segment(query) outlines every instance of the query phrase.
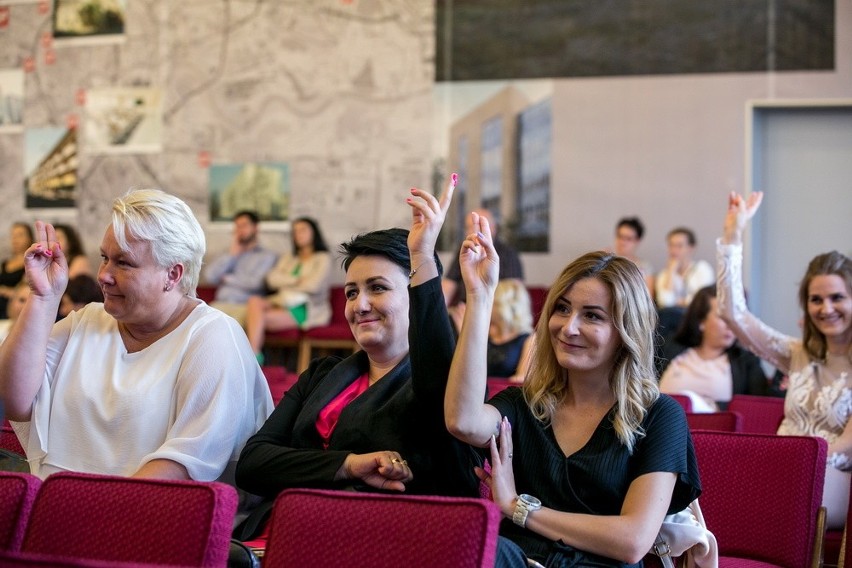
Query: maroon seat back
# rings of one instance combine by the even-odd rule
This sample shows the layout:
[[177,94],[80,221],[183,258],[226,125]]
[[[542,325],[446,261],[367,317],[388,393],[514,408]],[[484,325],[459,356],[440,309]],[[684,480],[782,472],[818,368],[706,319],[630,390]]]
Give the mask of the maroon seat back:
[[742,432],[776,434],[784,415],[784,398],[749,395],[734,395],[727,410],[739,412],[742,416]]
[[28,473],[6,472],[0,472],[0,550],[9,551],[16,551],[20,549],[24,535],[24,531],[38,490],[42,481],[37,477]]
[[25,451],[11,426],[6,421],[0,429],[0,448],[9,451],[25,456]]
[[261,369],[267,381],[274,404],[277,405],[286,392],[298,379],[298,375],[290,372],[282,366],[273,366],[263,366]]
[[543,309],[549,289],[548,287],[534,286],[527,286],[527,290],[530,297],[531,305],[531,310],[533,317],[533,325],[537,324]]
[[108,561],[83,558],[75,558],[39,553],[0,551],[0,565],[4,568],[27,568],[31,567],[56,568],[178,568],[177,565],[154,564],[137,562],[120,562],[112,560]]
[[129,478],[66,472],[50,475],[42,484],[35,501],[23,541],[22,551],[66,557],[108,561],[172,564],[191,566],[223,566],[227,559],[233,522],[237,504],[236,489],[223,483]]
[[742,416],[740,413],[731,411],[722,411],[710,413],[698,413],[686,412],[687,420],[690,430],[708,430],[730,432],[737,432],[742,431]]
[[778,566],[799,567],[811,566],[814,550],[821,545],[822,533],[818,530],[818,512],[821,505],[826,465],[827,443],[823,438],[740,433],[697,431],[692,433],[702,481],[701,507],[709,530],[715,534],[719,547],[720,565],[738,565],[724,558],[737,558],[763,562]]
[[681,405],[685,412],[689,413],[692,412],[692,401],[688,396],[680,394],[669,394],[666,396],[669,396]]
[[274,568],[298,566],[345,566],[349,568],[411,568],[445,566],[464,568],[493,567],[500,515],[497,505],[483,499],[452,497],[396,495],[301,489],[291,489],[283,492],[276,500],[271,518],[269,539],[263,562],[264,568]]

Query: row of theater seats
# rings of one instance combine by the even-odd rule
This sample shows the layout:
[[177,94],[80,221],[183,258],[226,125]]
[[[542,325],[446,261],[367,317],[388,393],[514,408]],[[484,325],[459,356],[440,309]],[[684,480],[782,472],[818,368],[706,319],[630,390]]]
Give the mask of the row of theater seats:
[[[225,566],[237,499],[233,487],[217,483],[133,479],[75,473],[58,473],[41,482],[30,474],[0,473],[0,566]],[[486,499],[374,494],[292,488],[280,494],[273,509],[269,537],[263,560],[264,568],[290,566],[405,567],[493,567],[500,513],[495,505]],[[820,507],[828,444],[821,438],[704,431],[693,432],[704,488],[700,501],[707,525],[718,541],[721,567],[818,567],[821,559],[824,512]],[[847,552],[840,565],[852,567],[852,553]],[[657,565],[649,554],[647,565]]]
[[[195,484],[191,482],[143,481],[68,473],[49,477],[37,494],[30,523],[14,524],[32,504],[39,480],[27,474],[4,474],[0,479],[0,549],[14,555],[79,555],[91,560],[196,565],[182,554],[194,549],[193,559],[216,553],[207,545],[190,545],[182,527],[199,525],[193,515],[212,515],[224,535],[229,533],[232,518],[230,487],[219,484]],[[826,447],[824,439],[776,436],[770,433],[709,431],[708,424],[694,422],[700,415],[688,413],[698,456],[704,490],[700,500],[709,528],[717,537],[722,555],[747,557],[765,563],[758,566],[816,566],[812,559],[821,558],[825,547],[825,563],[852,566],[852,560],[840,556],[841,541],[845,538],[841,530],[825,533],[820,514]],[[741,396],[731,403],[733,410],[723,414],[737,417],[737,427],[756,424],[738,418],[763,414],[764,430],[775,431],[783,413],[780,399]],[[350,547],[339,549],[311,545],[311,530],[281,546],[287,555],[316,554],[315,547],[349,560]],[[415,503],[428,502],[430,498],[396,501],[393,497],[359,494],[357,498],[382,507],[398,507],[415,515]],[[425,550],[418,537],[384,527],[379,531],[386,541],[391,534],[398,544]],[[151,540],[159,546],[132,544],[144,536],[135,526],[136,521],[161,532]],[[320,501],[310,506],[294,504],[297,519],[287,520],[284,512],[280,522],[304,523],[305,510],[322,510]],[[314,521],[325,527],[312,536],[326,534],[338,517],[322,513]],[[315,495],[309,491],[297,499],[356,499],[328,491]],[[458,533],[466,539],[486,544],[492,536],[485,522],[486,532]],[[295,375],[286,373],[275,385],[278,396],[283,395]],[[11,483],[25,486],[20,498],[10,498],[5,488]],[[274,540],[271,535],[266,565],[275,565]],[[373,543],[361,554],[385,550],[387,542]],[[341,518],[341,531],[347,532],[358,519]],[[86,532],[82,536],[65,528],[69,519],[75,519],[72,528]],[[98,523],[98,530],[84,529],[85,519]],[[165,543],[177,541],[181,553],[171,551]],[[204,503],[195,505],[188,493],[199,495]],[[332,510],[347,510],[340,504],[330,504]],[[444,508],[453,500],[437,498]],[[421,535],[423,520],[413,524]],[[135,548],[145,548],[146,554],[136,555]],[[349,503],[354,510],[365,506],[354,502]],[[283,535],[294,533],[292,528],[279,531]],[[12,565],[1,555],[0,565]],[[277,506],[286,512],[288,505]],[[479,503],[487,509],[487,500]],[[165,513],[165,521],[156,516]],[[61,538],[52,534],[61,530]]]

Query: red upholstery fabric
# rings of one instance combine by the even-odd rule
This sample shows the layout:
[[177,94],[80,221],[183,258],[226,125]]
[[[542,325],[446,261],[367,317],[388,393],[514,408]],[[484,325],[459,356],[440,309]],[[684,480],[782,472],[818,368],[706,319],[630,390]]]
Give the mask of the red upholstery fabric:
[[[835,529],[836,530],[827,530],[824,538],[823,553],[824,561],[825,565],[836,566],[838,565],[843,535],[843,531]],[[847,559],[845,566],[852,566]]]
[[264,345],[274,347],[291,347],[297,345],[302,336],[302,331],[298,329],[284,329],[286,330],[274,331],[266,331],[264,339]]
[[742,430],[742,416],[739,412],[726,411],[721,412],[709,413],[686,413],[688,424],[691,430],[710,430],[730,432],[738,432]]
[[531,302],[531,309],[533,316],[534,325],[537,323],[543,309],[549,289],[548,287],[531,286],[527,286],[527,290],[529,294]]
[[0,550],[13,551],[19,550],[24,536],[24,531],[41,481],[38,477],[26,473],[0,472]]
[[734,395],[727,410],[739,412],[743,416],[742,432],[772,434],[776,433],[784,415],[784,398],[749,395]]
[[827,443],[823,438],[702,431],[692,432],[702,481],[701,507],[708,527],[715,535],[719,546],[720,566],[758,566],[721,560],[722,557],[743,558],[785,567],[806,567],[810,565],[817,537],[817,515],[821,504],[826,464]]
[[123,562],[159,563],[192,566],[223,566],[227,560],[232,526],[237,504],[237,494],[233,487],[219,483],[126,478],[78,473],[63,472],[52,475],[43,482],[35,501],[22,546],[22,551],[84,559]]
[[681,405],[686,413],[692,412],[692,403],[689,397],[685,395],[675,394],[667,394]]
[[217,286],[207,285],[199,285],[196,290],[196,294],[198,298],[209,304],[214,301],[215,297]]
[[0,430],[0,448],[22,455],[25,455],[25,451],[11,426],[6,423]]
[[46,554],[4,551],[0,551],[0,565],[4,568],[23,568],[35,566],[50,568],[177,568],[177,565],[154,564],[145,563],[108,561],[79,558],[72,558]]
[[263,366],[262,371],[268,383],[274,404],[277,405],[283,396],[298,379],[298,374],[288,372],[283,366]]
[[498,377],[489,377],[487,380],[487,397],[490,398],[505,389],[511,386],[520,386],[521,383],[513,383],[506,378]]
[[412,496],[301,489],[283,491],[276,501],[270,523],[270,535],[263,562],[264,568],[274,568],[298,566],[344,566],[348,568],[427,568],[440,567],[467,568],[493,566],[500,515],[499,509],[492,503],[483,499],[428,496]]

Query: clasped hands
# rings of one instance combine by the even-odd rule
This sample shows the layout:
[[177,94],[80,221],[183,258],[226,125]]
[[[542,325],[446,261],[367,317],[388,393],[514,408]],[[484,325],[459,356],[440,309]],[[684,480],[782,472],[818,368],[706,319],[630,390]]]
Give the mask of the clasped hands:
[[337,477],[341,479],[359,479],[368,485],[377,489],[404,492],[406,483],[410,482],[414,477],[407,460],[403,459],[399,453],[394,451],[382,451],[365,454],[349,454],[346,458]]

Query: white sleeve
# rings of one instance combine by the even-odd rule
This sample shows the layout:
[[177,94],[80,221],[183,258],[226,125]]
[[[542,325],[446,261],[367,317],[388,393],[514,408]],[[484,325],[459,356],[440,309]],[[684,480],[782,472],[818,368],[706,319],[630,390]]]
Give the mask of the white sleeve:
[[225,317],[215,317],[212,321],[201,327],[188,344],[175,385],[175,415],[164,442],[159,448],[142,459],[140,466],[154,459],[168,459],[182,464],[194,480],[209,481],[216,480],[223,472],[228,463],[237,459],[245,441],[259,429],[271,412],[273,407],[268,385],[250,348],[244,332],[235,321]]
[[759,357],[768,361],[785,373],[789,372],[793,345],[797,340],[781,333],[766,325],[747,309],[742,278],[742,245],[724,244],[717,240],[717,303],[721,315],[741,343],[750,351]]

